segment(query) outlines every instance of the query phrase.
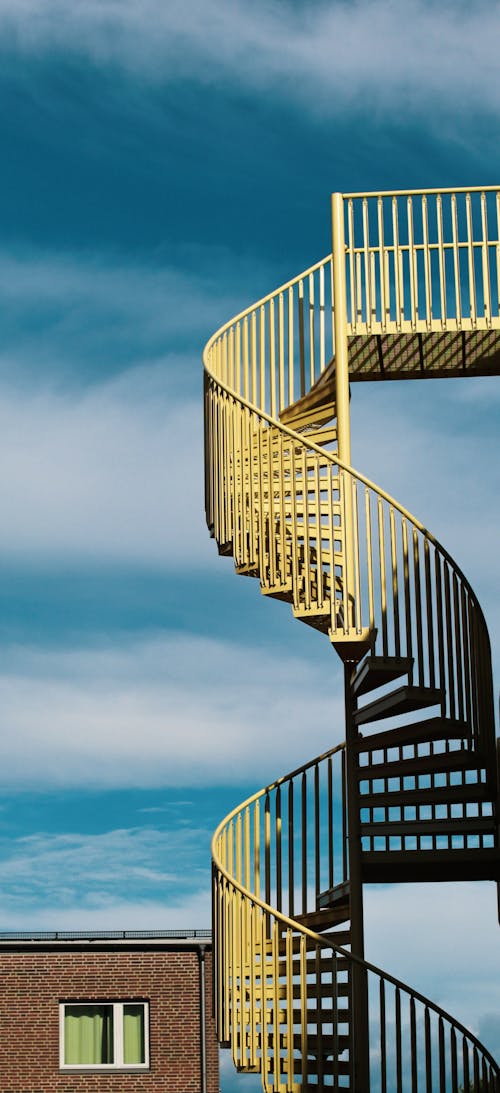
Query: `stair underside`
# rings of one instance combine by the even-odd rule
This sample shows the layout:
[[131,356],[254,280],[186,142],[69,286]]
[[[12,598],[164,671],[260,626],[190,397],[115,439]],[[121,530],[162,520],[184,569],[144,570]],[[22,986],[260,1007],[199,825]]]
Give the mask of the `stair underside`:
[[442,695],[438,689],[425,687],[416,687],[409,685],[405,685],[376,699],[357,710],[354,715],[354,720],[357,725],[366,724],[389,717],[404,714],[437,705],[441,702]]
[[489,849],[466,849],[441,851],[437,850],[421,851],[371,851],[362,854],[362,878],[365,883],[393,883],[455,881],[500,880],[500,851],[496,848]]

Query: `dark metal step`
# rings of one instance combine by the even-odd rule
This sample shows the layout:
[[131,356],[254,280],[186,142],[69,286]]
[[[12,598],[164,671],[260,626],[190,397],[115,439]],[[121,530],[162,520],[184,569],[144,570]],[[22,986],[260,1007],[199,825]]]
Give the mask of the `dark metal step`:
[[441,850],[370,851],[362,853],[362,878],[365,883],[395,883],[472,880],[500,880],[500,851],[496,848]]
[[359,800],[360,808],[369,808],[420,805],[424,806],[431,805],[461,803],[476,803],[492,800],[491,790],[485,782],[472,782],[459,785],[411,789],[387,790],[379,792],[361,794]]
[[[322,905],[316,910],[308,912],[300,915],[296,914],[293,916],[295,921],[313,931],[317,933],[321,933],[339,925],[346,921],[349,917],[349,904],[344,904],[333,907],[329,905]],[[343,945],[347,943],[343,941],[337,941],[337,943]],[[336,940],[336,935],[332,935]]]
[[461,817],[425,819],[403,820],[389,820],[361,822],[361,836],[384,837],[403,836],[407,835],[417,837],[421,835],[477,835],[486,834],[495,836],[495,822],[492,816],[482,817],[466,817]]
[[414,775],[422,775],[434,773],[441,773],[445,774],[463,771],[477,772],[484,768],[482,762],[478,754],[457,749],[452,751],[442,752],[405,759],[405,758],[367,765],[358,767],[357,775],[359,781],[371,781],[383,778],[402,778]]
[[440,690],[433,688],[425,688],[406,685],[390,693],[382,696],[358,710],[354,713],[354,722],[358,725],[365,724],[388,717],[399,715],[440,704],[442,696]]
[[351,680],[352,694],[361,695],[369,692],[407,674],[413,666],[413,658],[406,658],[375,656],[370,656],[358,667]]
[[466,723],[437,716],[426,720],[404,725],[365,736],[359,735],[357,742],[357,751],[361,753],[389,747],[404,746],[408,744],[445,740],[468,739],[469,731]]

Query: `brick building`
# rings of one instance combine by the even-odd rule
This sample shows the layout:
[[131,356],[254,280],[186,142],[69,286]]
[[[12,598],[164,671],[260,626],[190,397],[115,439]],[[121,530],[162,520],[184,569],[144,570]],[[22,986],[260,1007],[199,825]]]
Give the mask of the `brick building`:
[[219,1093],[218,1053],[211,1006],[212,951],[210,934],[200,931],[141,932],[118,933],[0,935],[0,1093],[212,1093]]

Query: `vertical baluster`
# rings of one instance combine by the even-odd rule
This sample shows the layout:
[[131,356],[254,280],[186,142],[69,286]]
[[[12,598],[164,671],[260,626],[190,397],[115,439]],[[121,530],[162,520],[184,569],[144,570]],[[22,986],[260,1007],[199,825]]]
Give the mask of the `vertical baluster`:
[[413,205],[412,197],[408,197],[407,202],[408,232],[409,262],[410,286],[411,312],[411,320],[412,330],[416,330],[419,316],[418,293],[418,281],[417,258],[414,240]]
[[447,313],[446,290],[446,275],[445,256],[443,240],[442,195],[437,193],[436,200],[437,228],[438,246],[439,281],[440,297],[440,316],[442,329],[446,329]]
[[327,469],[328,515],[329,568],[330,574],[330,599],[331,625],[332,635],[336,633],[338,621],[337,618],[337,582],[335,562],[335,536],[336,532],[335,528],[334,511],[334,478],[338,471],[330,462]]
[[443,1019],[440,1015],[438,1022],[438,1043],[439,1065],[439,1093],[447,1093],[446,1086],[446,1064],[445,1049],[444,1026]]
[[301,885],[302,901],[301,914],[307,913],[307,883],[308,861],[307,805],[307,785],[306,772],[303,771],[301,781]]
[[249,364],[250,360],[249,347],[249,333],[248,316],[245,316],[242,327],[242,349],[243,371],[243,396],[245,400],[249,400],[250,385]]
[[294,368],[295,364],[294,359],[294,291],[292,285],[288,291],[288,401],[290,405],[294,402]]
[[375,622],[374,593],[373,560],[371,518],[370,490],[365,486],[365,517],[366,539],[367,582],[368,600],[369,628],[371,632],[374,630]]
[[304,288],[302,278],[298,283],[298,313],[299,335],[299,351],[300,373],[300,397],[304,395],[306,390],[305,371],[305,342],[304,319]]
[[322,510],[320,480],[320,457],[315,453],[310,453],[309,458],[314,460],[313,467],[314,492],[315,496],[317,530],[316,547],[316,601],[319,609],[323,608],[324,589],[323,572],[322,545],[323,528],[322,525]]
[[418,1093],[418,1072],[417,1065],[418,1061],[417,1044],[416,1014],[415,1005],[415,1000],[412,995],[410,998],[410,1043],[411,1065],[411,1083],[412,1093]]
[[357,332],[358,309],[359,305],[357,295],[357,282],[355,264],[356,259],[355,250],[355,241],[353,211],[353,201],[349,198],[347,207],[348,223],[348,244],[349,266],[350,302],[351,303],[350,316],[351,325],[353,335]]
[[329,755],[327,763],[327,801],[328,823],[328,888],[332,890],[334,883],[334,824],[333,801],[333,770],[332,757]]
[[461,282],[460,271],[459,237],[458,232],[457,200],[456,195],[452,193],[451,200],[452,226],[453,260],[454,268],[455,296],[457,327],[461,330],[462,324]]
[[249,806],[247,806],[244,813],[243,830],[244,847],[243,856],[243,875],[244,879],[243,882],[245,887],[250,890],[251,888],[251,872],[250,868],[251,852],[250,818],[250,811]]
[[301,1032],[302,1086],[305,1087],[307,1080],[307,1018],[307,963],[306,940],[305,936],[301,934],[299,947],[300,959],[300,989],[301,1011]]
[[265,863],[265,900],[267,904],[271,904],[271,812],[270,797],[268,792],[266,792],[265,799],[265,805],[264,814],[265,818],[264,839]]
[[481,194],[481,212],[482,234],[482,272],[483,294],[483,303],[484,317],[488,326],[491,327],[491,283],[490,274],[489,251],[488,229],[487,218],[487,202],[486,195],[483,191]]
[[[338,976],[338,962],[336,953],[333,950],[332,955],[332,1011],[333,1033],[333,1088],[336,1092],[339,1088],[339,1057],[340,1053],[339,1046],[339,1035],[338,1031],[339,1021],[338,989],[339,989]],[[321,991],[321,982],[319,986]]]
[[398,567],[395,516],[392,505],[389,510],[390,522],[390,537],[391,559],[392,583],[393,607],[394,645],[394,655],[400,658],[401,654],[400,625],[399,604]]
[[278,911],[282,911],[282,827],[281,804],[281,790],[279,785],[275,793],[275,840],[276,846],[275,850],[276,856],[276,877],[275,881],[276,893],[276,907]]
[[446,636],[447,657],[448,671],[448,684],[449,706],[450,715],[454,720],[456,717],[455,669],[453,653],[453,625],[451,609],[450,570],[449,564],[445,560],[443,567],[445,602]]
[[451,1070],[451,1093],[459,1093],[458,1082],[457,1050],[457,1046],[455,1029],[452,1027],[450,1031],[450,1048]]
[[309,352],[310,374],[310,386],[313,386],[315,379],[315,309],[314,276],[311,272],[308,279],[309,285]]
[[433,610],[433,602],[431,572],[430,551],[429,541],[426,536],[424,539],[424,558],[426,601],[427,641],[429,676],[429,687],[434,688],[436,684],[435,675],[434,629]]
[[241,394],[242,390],[241,375],[241,324],[239,321],[236,325],[235,336],[235,384],[237,393]]
[[402,257],[399,245],[399,222],[398,199],[394,196],[392,199],[392,224],[393,230],[394,264],[395,300],[396,313],[395,318],[398,331],[402,329],[402,322],[404,319],[404,280],[402,274]]
[[408,533],[407,520],[403,517],[401,521],[402,533],[403,567],[404,591],[405,615],[405,655],[408,659],[410,663],[408,679],[410,684],[413,682],[413,665],[411,664],[413,652],[411,603]]
[[435,552],[435,575],[436,597],[436,607],[437,627],[438,633],[437,638],[438,660],[438,685],[441,692],[441,712],[444,717],[446,714],[446,687],[445,668],[444,645],[442,584],[441,573],[441,559],[437,549]]
[[346,809],[347,801],[347,780],[346,763],[345,748],[341,753],[341,795],[342,799],[341,820],[342,850],[342,882],[347,879],[349,875],[348,870],[348,853],[347,840],[346,819],[347,813]]
[[425,685],[424,672],[423,643],[422,610],[420,567],[419,540],[419,533],[415,528],[413,531],[413,557],[414,579],[415,605],[416,634],[417,644],[418,674],[419,686]]
[[395,1042],[396,1062],[396,1093],[403,1093],[402,1072],[402,1040],[401,1017],[401,999],[399,986],[395,988]]
[[463,1084],[464,1090],[469,1090],[470,1086],[470,1074],[469,1051],[469,1046],[465,1036],[462,1038],[462,1049],[463,1071]]
[[284,313],[284,300],[283,293],[280,291],[278,299],[278,364],[279,386],[279,410],[281,411],[285,405],[285,366],[284,362],[285,352]]
[[236,838],[236,869],[235,874],[237,882],[241,884],[242,882],[242,818],[241,813],[237,814],[235,832]]
[[260,899],[260,803],[258,799],[254,805],[253,827],[254,829],[253,843],[254,847],[254,886],[253,890],[255,895]]
[[277,403],[276,392],[276,342],[275,319],[275,303],[272,297],[268,304],[268,315],[269,325],[268,329],[269,347],[269,360],[270,414],[275,419]]
[[365,286],[366,316],[367,331],[371,333],[372,325],[372,299],[371,290],[372,286],[371,275],[370,245],[369,238],[369,212],[367,199],[363,198],[362,208],[363,222],[363,245]]
[[360,250],[357,250],[355,254],[356,284],[357,306],[357,321],[360,325],[364,321],[367,326],[366,301],[363,309],[362,267],[362,256]]
[[294,1020],[293,997],[293,936],[291,930],[287,928],[286,937],[286,975],[285,986],[286,1008],[287,1032],[287,1053],[286,1057],[287,1061],[286,1065],[287,1073],[287,1093],[294,1093]]
[[480,1065],[478,1052],[476,1047],[474,1045],[473,1052],[473,1073],[474,1089],[475,1093],[481,1089],[480,1080]]
[[315,888],[316,906],[321,889],[321,870],[320,847],[320,793],[319,770],[319,764],[315,762],[314,767],[314,858],[315,880]]
[[265,305],[261,305],[260,310],[259,333],[259,376],[260,380],[259,399],[259,407],[262,411],[267,409],[266,398],[266,343]]
[[463,646],[464,670],[464,686],[465,702],[464,717],[467,725],[470,731],[472,721],[472,714],[471,703],[472,687],[471,670],[469,650],[469,636],[468,597],[463,583],[460,588],[461,600],[461,622]]
[[380,1032],[380,1093],[387,1093],[387,1055],[386,1032],[386,1009],[385,986],[382,976],[379,981],[379,992]]
[[379,267],[380,291],[380,317],[382,332],[386,333],[387,320],[389,309],[388,304],[389,300],[388,289],[388,284],[386,280],[386,253],[384,241],[384,219],[383,198],[379,196],[377,200],[378,230],[378,245]]
[[466,193],[466,200],[467,241],[468,268],[469,276],[469,292],[470,316],[473,328],[477,326],[477,308],[476,289],[473,232],[472,209],[472,202],[470,193]]
[[250,327],[251,373],[251,400],[254,405],[257,403],[257,316],[255,311],[252,311],[250,318]]
[[326,358],[325,327],[325,270],[323,264],[319,270],[319,359],[320,374],[325,370]]
[[424,269],[425,290],[426,312],[426,321],[427,331],[431,330],[432,324],[432,291],[431,268],[428,221],[428,203],[425,193],[422,197],[422,203],[421,207],[422,211],[423,245]]
[[432,1048],[431,1027],[429,1010],[426,1005],[424,1015],[424,1031],[425,1053],[425,1063],[426,1085],[425,1093],[433,1093],[432,1060]]
[[310,610],[311,606],[311,537],[309,511],[309,493],[307,451],[304,446],[301,453],[302,457],[303,508],[303,526],[304,548],[303,570],[304,578],[304,605],[306,610]]
[[363,624],[360,579],[360,572],[361,566],[359,544],[358,509],[358,496],[356,479],[353,476],[351,484],[351,504],[353,535],[353,554],[354,576],[354,622],[357,632],[361,633]]
[[323,1042],[322,1005],[321,987],[322,977],[322,952],[320,946],[316,944],[315,951],[315,974],[314,978],[317,989],[315,1003],[317,1012],[315,1021],[316,1029],[316,1041],[317,1077],[319,1089],[324,1089],[324,1065]]
[[294,841],[294,784],[291,778],[288,784],[288,806],[287,810],[288,814],[288,914],[292,919],[294,915],[294,875],[295,871],[294,866],[294,856],[295,852]]
[[388,657],[389,653],[388,638],[387,605],[387,589],[386,576],[385,553],[384,516],[383,503],[381,498],[378,498],[378,526],[379,548],[379,566],[380,588],[381,611],[382,627],[382,648],[384,657]]
[[457,575],[453,572],[452,582],[453,586],[453,612],[455,631],[455,662],[456,678],[457,700],[457,716],[459,720],[464,721],[464,687],[463,664],[463,630],[461,624],[461,618],[459,592],[459,585]]

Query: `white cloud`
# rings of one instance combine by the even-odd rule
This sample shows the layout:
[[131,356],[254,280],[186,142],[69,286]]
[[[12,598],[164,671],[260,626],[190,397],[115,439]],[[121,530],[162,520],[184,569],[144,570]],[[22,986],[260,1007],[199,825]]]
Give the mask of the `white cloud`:
[[[221,784],[255,781],[256,787],[286,772],[343,737],[343,712],[333,694],[341,695],[341,684],[325,693],[322,661],[304,663],[276,651],[273,656],[246,645],[177,634],[134,642],[120,649],[105,645],[86,651],[38,651],[25,648],[4,649],[0,682],[1,733],[0,756],[4,784],[48,786],[123,786]],[[336,670],[332,655],[325,642],[325,653],[332,658],[332,681]]]
[[[41,924],[56,907],[74,919],[78,910],[89,927],[99,914],[108,921],[109,912],[116,904],[151,907],[162,902],[174,909],[182,901],[199,900],[201,889],[209,890],[209,854],[210,832],[200,826],[185,828],[175,827],[169,830],[141,827],[103,831],[96,834],[65,833],[57,834],[37,833],[16,839],[4,838],[0,841],[2,864],[3,890],[0,929],[8,929],[6,923],[17,911],[26,922],[31,916],[31,927],[43,928]],[[127,928],[120,920],[116,920],[120,928]]]
[[[119,561],[163,566],[211,563],[213,555],[203,521],[202,470],[202,413],[200,401],[179,402],[176,395],[171,396],[161,367],[134,371],[126,377],[84,389],[67,392],[0,389],[0,428],[2,435],[2,459],[0,473],[0,504],[4,519],[0,552],[4,559],[57,563]],[[174,365],[171,359],[163,368],[166,377]]]
[[260,0],[250,7],[239,0],[192,0],[188,7],[151,0],[91,0],[69,7],[64,0],[2,0],[0,7],[0,30],[6,43],[35,54],[56,48],[83,53],[99,64],[115,63],[133,68],[149,78],[167,80],[181,76],[207,82],[223,75],[237,83],[307,100],[331,114],[353,103],[403,116],[425,110],[427,122],[447,108],[498,109],[497,43],[500,32],[500,5],[479,0],[469,4],[447,1],[437,6],[429,0],[411,0],[402,7],[393,0],[298,4]]

